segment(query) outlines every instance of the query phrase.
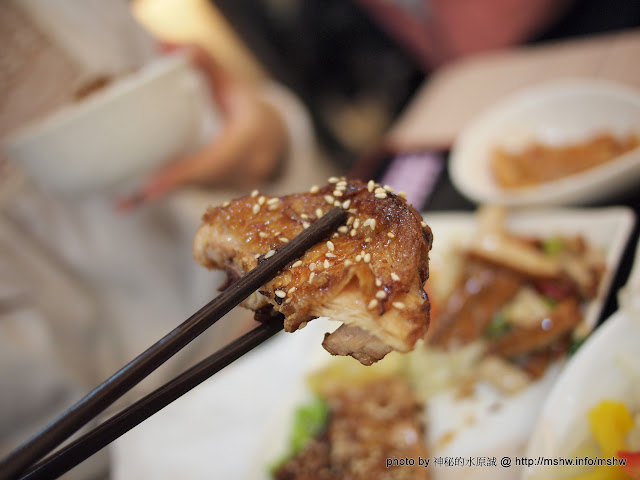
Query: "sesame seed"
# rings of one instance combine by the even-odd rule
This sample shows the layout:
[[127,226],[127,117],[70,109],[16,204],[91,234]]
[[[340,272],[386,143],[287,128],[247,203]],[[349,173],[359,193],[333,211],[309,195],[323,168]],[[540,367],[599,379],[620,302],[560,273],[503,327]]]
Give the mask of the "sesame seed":
[[405,304],[402,302],[392,302],[392,304],[395,308],[399,309],[403,309],[405,308]]
[[325,256],[329,258],[335,258],[336,256],[335,254],[331,252],[327,252],[326,254],[325,252]]
[[318,193],[319,189],[320,188],[316,185],[313,185],[310,189],[310,194],[311,192],[313,194]]
[[292,268],[296,268],[301,266],[303,262],[300,260],[298,260],[291,265]]
[[310,224],[307,222],[303,222],[303,224],[302,224],[304,229],[305,229],[309,228]]
[[346,224],[349,226],[350,225],[354,222],[355,218],[352,216],[350,216],[347,220]]
[[283,302],[286,304],[287,304],[291,303],[292,299],[293,298],[289,297]]
[[341,227],[338,227],[337,231],[344,234],[348,233],[348,227],[344,226],[339,226]]
[[368,309],[372,309],[376,307],[378,304],[378,300],[376,299],[372,299],[368,304]]
[[328,241],[326,243],[328,250],[332,252],[335,250],[335,247],[333,243],[334,242]]
[[323,212],[322,209],[318,208],[317,208],[315,212],[315,214],[317,218],[321,218],[323,216]]
[[340,235],[336,232],[335,231],[332,235],[332,238],[338,238],[339,236]]
[[379,193],[375,194],[375,197],[379,199],[383,199],[387,198],[387,194],[385,193]]
[[340,181],[339,180],[337,177],[333,176],[328,179],[328,183],[333,184],[334,184]]
[[360,262],[362,259],[362,255],[358,254],[355,258],[356,262]]
[[391,186],[387,185],[384,185],[383,187],[387,192],[392,193],[394,192],[394,190]]
[[280,290],[276,290],[275,293],[276,296],[280,298],[285,298],[287,294],[284,291]]
[[384,189],[385,188],[379,187],[375,189],[374,193],[378,194],[379,193],[386,193],[386,190]]
[[363,226],[368,226],[371,222],[371,220],[373,219],[369,218],[363,222]]
[[260,196],[258,199],[258,204],[262,206],[264,204],[266,200],[265,196]]
[[375,281],[375,285],[378,287],[382,286],[382,281],[380,279],[376,279]]
[[421,221],[421,224],[422,228],[426,228],[427,227],[427,223],[423,221],[422,223]]
[[230,203],[229,201],[225,201],[222,205],[222,207],[227,207],[231,204]]
[[311,272],[311,273],[308,280],[309,283],[312,283],[315,276],[315,272]]
[[347,267],[353,264],[353,261],[349,260],[351,259],[346,259],[344,262],[344,266]]
[[276,203],[269,205],[268,208],[269,211],[273,211],[277,209],[278,207],[279,209],[279,205]]
[[337,200],[335,200],[333,204],[333,206],[337,207],[341,207],[341,203]]
[[327,260],[325,259],[323,263],[323,267],[326,269],[330,268],[331,264],[330,264],[329,260]]
[[307,219],[310,217],[307,214],[303,213],[300,215],[302,219]]
[[396,281],[400,281],[400,278],[397,273],[393,272],[392,271],[391,276],[392,280]]
[[400,191],[397,193],[397,197],[398,196],[402,198],[406,198],[408,194],[406,193],[408,192]]
[[259,195],[259,191],[257,190],[253,190],[251,193],[251,197],[254,198],[258,196]]
[[290,242],[289,241],[289,239],[285,237],[279,237],[279,240],[284,243]]
[[353,224],[353,228],[356,229],[360,226],[360,221],[359,219],[355,219],[354,223]]
[[260,210],[260,206],[259,204],[255,204],[252,208],[252,210],[253,214],[257,214]]
[[345,180],[341,180],[335,184],[339,187],[345,187],[346,189],[347,183]]
[[350,232],[350,236],[353,237],[357,234],[357,233],[356,229],[352,229]]
[[287,291],[287,295],[288,293],[289,295],[296,291],[297,289],[296,287],[292,287]]
[[311,263],[310,265],[309,263],[309,267],[308,265],[310,271],[314,271],[316,267],[316,264],[315,263]]
[[365,253],[364,249],[363,251],[362,249],[360,253],[364,258]]
[[280,202],[280,199],[278,197],[274,197],[268,200],[267,199],[267,204],[270,205],[276,204]]
[[375,182],[373,180],[369,180],[368,185],[367,183],[367,188],[369,192],[373,192],[375,186]]
[[366,253],[363,258],[363,259],[365,263],[369,263],[371,260],[371,255],[370,253]]
[[337,189],[333,191],[333,196],[335,197],[339,197],[343,196],[343,192],[340,190]]
[[267,259],[271,257],[276,253],[275,250],[271,249],[265,254],[264,258]]
[[382,299],[386,298],[386,294],[383,290],[379,290],[376,294],[376,298],[381,299]]
[[327,203],[332,204],[333,204],[334,200],[334,198],[330,195],[325,195],[324,198]]
[[363,240],[367,243],[370,243],[372,240],[371,236],[366,238]]
[[268,236],[269,235],[265,232],[260,231],[258,235],[259,235],[259,237],[263,238],[267,238]]
[[376,230],[375,229],[377,222],[375,218],[373,218],[371,220],[370,227],[372,230]]
[[343,209],[348,209],[351,203],[351,200],[349,199],[343,202],[341,206],[342,206]]
[[395,234],[391,233],[393,232],[388,232],[387,235],[389,238],[395,238]]

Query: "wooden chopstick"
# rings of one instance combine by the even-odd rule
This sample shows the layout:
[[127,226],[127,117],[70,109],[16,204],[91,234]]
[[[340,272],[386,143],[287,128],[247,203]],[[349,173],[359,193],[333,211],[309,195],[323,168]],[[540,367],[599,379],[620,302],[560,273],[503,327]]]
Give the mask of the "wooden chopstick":
[[276,276],[278,272],[301,256],[310,248],[319,242],[346,220],[346,213],[341,207],[335,207],[290,241],[282,246],[273,256],[260,262],[259,266],[231,285],[217,297],[93,390],[55,420],[0,461],[0,480],[8,480],[16,478],[32,465],[60,445],[72,435],[102,412],[222,317],[261,286]]
[[55,452],[29,470],[20,480],[52,479],[61,476],[118,438],[234,361],[283,329],[283,316],[278,314],[186,371],[182,374],[115,415],[60,450]]

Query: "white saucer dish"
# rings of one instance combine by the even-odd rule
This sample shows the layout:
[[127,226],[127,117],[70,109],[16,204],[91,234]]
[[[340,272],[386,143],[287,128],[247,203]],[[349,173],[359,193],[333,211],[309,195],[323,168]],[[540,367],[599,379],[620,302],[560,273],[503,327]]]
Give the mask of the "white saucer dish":
[[616,135],[640,134],[640,92],[613,83],[588,79],[566,79],[525,89],[490,108],[470,123],[455,142],[450,159],[450,175],[455,187],[464,195],[477,203],[495,203],[513,206],[583,204],[604,199],[640,183],[640,147],[599,166],[580,173],[532,187],[507,190],[498,185],[491,172],[490,163],[492,152],[496,147],[518,146],[535,141],[556,145],[580,142],[595,134],[606,132]]

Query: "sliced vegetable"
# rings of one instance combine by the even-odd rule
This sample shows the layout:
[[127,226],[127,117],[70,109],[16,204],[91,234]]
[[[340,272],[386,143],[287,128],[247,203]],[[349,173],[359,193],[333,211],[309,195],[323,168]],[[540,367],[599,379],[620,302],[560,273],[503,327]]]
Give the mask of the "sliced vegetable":
[[626,450],[626,434],[633,428],[634,422],[632,416],[624,403],[610,400],[604,400],[589,411],[588,418],[591,434],[601,448],[603,456],[608,457],[615,456],[617,452]]
[[489,338],[493,339],[497,338],[506,333],[511,329],[510,325],[506,317],[502,311],[498,311],[493,317],[485,332],[485,336]]
[[545,253],[549,255],[554,256],[560,254],[565,248],[565,242],[562,236],[555,236],[549,237],[542,240],[542,248]]
[[326,424],[328,416],[329,410],[328,404],[322,399],[317,397],[310,403],[300,407],[295,412],[292,435],[290,441],[290,449],[292,454],[296,454],[306,446],[307,442],[322,430]]
[[640,451],[633,452],[625,451],[619,451],[616,455],[617,457],[626,461],[626,464],[622,468],[625,473],[635,480],[640,480]]

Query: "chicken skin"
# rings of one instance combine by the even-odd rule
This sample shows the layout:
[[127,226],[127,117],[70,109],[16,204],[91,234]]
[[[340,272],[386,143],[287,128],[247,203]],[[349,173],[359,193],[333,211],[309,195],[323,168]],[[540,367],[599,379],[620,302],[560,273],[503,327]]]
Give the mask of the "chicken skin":
[[308,321],[318,317],[327,317],[344,323],[335,332],[325,335],[323,346],[333,355],[350,355],[366,365],[376,362],[392,350],[403,352],[412,350],[417,340],[424,337],[429,323],[430,304],[423,287],[428,277],[428,263],[432,240],[431,231],[417,211],[389,187],[382,187],[372,181],[368,183],[332,178],[326,187],[313,187],[309,192],[277,197],[268,197],[258,192],[207,210],[194,240],[194,257],[204,267],[225,270],[230,282],[251,270],[333,207],[339,206],[348,212],[347,221],[326,241],[316,245],[246,300],[242,305],[255,311],[270,306],[285,316],[285,331],[291,332],[304,327]]

